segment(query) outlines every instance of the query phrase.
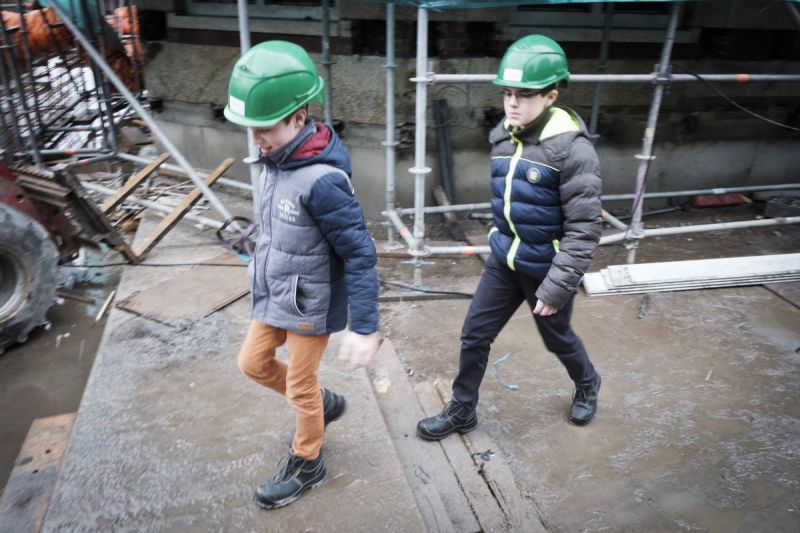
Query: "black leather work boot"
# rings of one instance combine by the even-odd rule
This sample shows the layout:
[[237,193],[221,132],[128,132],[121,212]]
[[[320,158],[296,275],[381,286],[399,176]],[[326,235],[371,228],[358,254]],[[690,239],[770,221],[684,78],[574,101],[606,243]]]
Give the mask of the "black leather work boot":
[[[324,425],[326,429],[328,424],[341,418],[345,413],[347,406],[346,398],[342,395],[337,394],[321,386],[323,406]],[[296,430],[292,430],[289,435],[288,442],[289,447],[291,447],[295,434]]]
[[477,415],[475,410],[470,410],[462,404],[452,399],[437,416],[422,419],[418,424],[417,429],[417,433],[419,437],[425,440],[440,440],[457,431],[460,433],[467,433],[473,430],[477,427],[478,423]]
[[598,403],[598,395],[601,385],[601,379],[599,373],[593,380],[583,383],[575,383],[575,388],[570,413],[570,421],[577,425],[584,425],[591,421],[596,414]]
[[274,509],[286,506],[298,499],[304,491],[322,484],[326,476],[326,471],[321,455],[312,460],[306,460],[291,453],[280,461],[277,472],[272,479],[261,484],[256,491],[256,501],[258,506],[265,509]]

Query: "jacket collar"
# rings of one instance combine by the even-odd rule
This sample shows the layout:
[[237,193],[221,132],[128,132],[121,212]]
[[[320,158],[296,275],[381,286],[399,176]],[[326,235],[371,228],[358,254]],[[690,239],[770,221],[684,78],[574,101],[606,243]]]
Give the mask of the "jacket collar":
[[490,134],[490,142],[494,144],[513,137],[517,138],[527,144],[537,144],[541,141],[569,132],[580,132],[585,129],[581,120],[573,111],[556,107],[551,107],[532,122],[521,128],[513,128],[508,125],[507,120],[503,120]]
[[268,162],[279,167],[309,138],[317,132],[316,126],[313,120],[307,118],[304,126],[293,139],[278,151],[272,154],[262,155],[257,162],[264,164]]

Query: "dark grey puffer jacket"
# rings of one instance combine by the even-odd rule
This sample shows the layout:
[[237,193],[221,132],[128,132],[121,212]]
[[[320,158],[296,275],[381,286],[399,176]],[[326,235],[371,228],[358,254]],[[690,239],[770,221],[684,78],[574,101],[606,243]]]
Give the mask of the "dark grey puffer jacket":
[[349,177],[351,170],[348,155],[335,133],[323,124],[309,121],[297,137],[278,153],[260,158],[264,165],[261,205],[261,231],[248,272],[253,302],[252,317],[260,322],[303,334],[322,334],[343,330],[349,321],[351,331],[366,334],[378,330],[376,251],[373,241],[366,228],[362,211],[355,197]]
[[589,266],[600,237],[602,225],[600,167],[594,147],[588,139],[585,124],[573,110],[551,107],[549,112],[521,130],[515,130],[502,121],[490,134],[492,149],[492,205],[495,225],[490,235],[490,245],[494,256],[511,269],[541,281],[536,297],[545,303],[560,309],[570,300]]

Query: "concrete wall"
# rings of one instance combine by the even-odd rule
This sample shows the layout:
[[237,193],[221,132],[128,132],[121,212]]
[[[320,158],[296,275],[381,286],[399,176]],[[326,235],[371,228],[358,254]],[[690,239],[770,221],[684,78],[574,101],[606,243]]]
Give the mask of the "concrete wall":
[[[657,142],[655,149],[656,159],[651,166],[648,182],[648,191],[663,191],[718,187],[800,182],[800,147],[797,140],[788,139],[746,140],[698,140],[683,142]],[[212,168],[229,156],[238,160],[226,176],[249,182],[249,169],[240,160],[246,156],[246,137],[243,130],[215,119],[207,107],[185,104],[168,104],[164,112],[157,116],[158,122],[170,138],[193,164],[202,168]],[[354,185],[368,218],[377,221],[385,204],[385,149],[381,145],[386,130],[381,126],[348,124],[342,137],[352,159]],[[453,156],[457,203],[488,202],[488,144],[455,149]],[[597,146],[603,170],[604,193],[632,193],[638,160],[633,157],[641,150],[638,143],[601,143]],[[399,150],[396,164],[397,200],[401,206],[413,206],[413,177],[408,170],[413,164],[413,148]],[[434,169],[427,180],[428,184],[440,184],[435,139],[432,133],[428,137],[427,165]],[[432,205],[430,193],[425,204]],[[627,206],[631,202],[623,202],[619,205]]]
[[[656,136],[656,157],[650,172],[648,190],[669,190],[800,181],[800,136],[747,115],[698,82],[670,85],[664,98]],[[166,4],[168,24],[176,30],[168,40],[147,45],[146,82],[150,95],[167,103],[159,118],[170,136],[196,165],[207,168],[232,155],[245,155],[245,133],[219,119],[226,100],[227,79],[239,54],[235,18],[194,16],[181,10],[179,1]],[[782,5],[765,8],[762,2],[740,1],[721,9],[718,2],[688,3],[676,37],[673,62],[700,73],[800,73],[800,42]],[[385,112],[385,57],[342,53],[333,55],[333,117],[344,122],[344,141],[353,158],[354,182],[368,215],[376,219],[384,204],[385,165],[383,148]],[[495,73],[500,54],[487,50],[486,57],[454,57],[451,52],[471,36],[462,34],[468,22],[494,23],[493,44],[503,43],[530,32],[545,31],[570,49],[570,70],[574,73],[597,73],[596,53],[601,27],[569,27],[569,17],[553,18],[554,25],[540,29],[518,19],[513,8],[496,9],[431,12],[431,23],[441,22],[436,43],[440,56],[431,58],[430,68],[437,73]],[[502,105],[498,88],[490,84],[455,84],[429,86],[429,105],[434,99],[447,99],[458,202],[486,201],[487,129],[495,124]],[[632,192],[637,160],[653,89],[650,84],[609,84],[604,87],[598,131],[601,135],[597,145],[603,166],[606,193]],[[400,144],[396,168],[398,201],[407,207],[412,204],[413,179],[411,175],[415,87],[409,80],[416,73],[413,56],[396,59],[396,122]],[[800,125],[800,83],[717,84],[730,98],[775,121]],[[614,28],[607,73],[651,73],[660,51],[664,26]],[[385,6],[353,0],[338,0],[333,19],[334,50],[357,46],[359,21],[375,20],[375,34],[365,38],[378,39]],[[301,25],[264,18],[252,18],[253,38],[296,38],[319,44],[315,20],[303,20]],[[573,108],[588,121],[596,86],[574,83],[560,95],[559,103]],[[412,50],[414,9],[399,8],[398,49]],[[439,183],[434,126],[428,105],[428,165],[434,169],[428,183]],[[250,172],[239,162],[230,172],[248,182]],[[203,35],[216,45],[194,42]],[[311,114],[322,117],[321,107],[314,105]],[[161,9],[155,1],[143,8]],[[310,55],[321,66],[320,54]]]

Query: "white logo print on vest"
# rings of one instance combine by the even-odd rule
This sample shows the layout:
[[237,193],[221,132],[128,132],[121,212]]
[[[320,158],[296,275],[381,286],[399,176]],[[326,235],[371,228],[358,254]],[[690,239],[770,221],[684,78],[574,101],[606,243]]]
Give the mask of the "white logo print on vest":
[[296,222],[296,218],[300,213],[295,203],[288,199],[284,198],[284,199],[279,200],[278,207],[278,213],[280,218],[287,221],[292,222]]

